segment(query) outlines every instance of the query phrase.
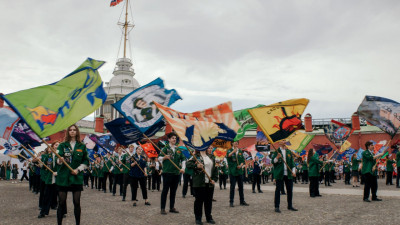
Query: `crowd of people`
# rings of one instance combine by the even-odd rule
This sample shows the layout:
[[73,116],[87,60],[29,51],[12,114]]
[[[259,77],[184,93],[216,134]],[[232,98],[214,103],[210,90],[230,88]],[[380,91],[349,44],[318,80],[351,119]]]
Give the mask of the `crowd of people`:
[[[158,157],[152,158],[147,157],[140,145],[132,144],[125,148],[121,146],[103,156],[99,155],[94,159],[89,158],[85,145],[81,141],[78,126],[73,125],[68,128],[64,142],[54,142],[49,148],[23,164],[21,181],[25,179],[29,180],[29,190],[39,195],[39,204],[40,212],[38,218],[42,218],[49,214],[51,208],[57,211],[57,222],[61,225],[67,211],[66,206],[67,193],[71,191],[74,207],[74,213],[76,224],[80,224],[81,215],[80,198],[84,187],[121,197],[121,201],[126,201],[128,185],[130,186],[132,207],[145,207],[151,205],[148,199],[148,192],[160,192],[160,211],[161,215],[180,213],[175,207],[175,201],[178,185],[182,184],[182,198],[189,194],[195,197],[193,210],[196,224],[202,224],[203,207],[206,221],[211,224],[215,223],[212,214],[212,207],[215,185],[221,189],[226,189],[227,180],[230,184],[229,199],[229,207],[235,207],[235,190],[238,189],[240,206],[248,206],[243,190],[244,183],[252,183],[252,193],[262,193],[261,184],[272,182],[275,186],[275,212],[280,213],[280,195],[286,195],[288,211],[298,211],[292,204],[294,183],[308,184],[310,197],[314,198],[322,196],[319,191],[319,185],[331,186],[342,179],[346,185],[352,185],[357,189],[362,183],[364,187],[363,201],[369,202],[370,192],[372,196],[371,201],[381,201],[377,195],[377,180],[382,169],[386,171],[387,185],[392,185],[393,174],[399,171],[399,167],[400,153],[391,158],[386,157],[385,169],[378,165],[385,151],[379,154],[373,154],[373,142],[364,143],[367,150],[362,153],[362,159],[357,159],[356,154],[352,155],[350,159],[333,160],[326,156],[321,156],[313,149],[309,149],[304,158],[287,149],[284,142],[279,142],[279,147],[267,157],[271,160],[268,164],[256,157],[249,162],[245,160],[244,153],[237,142],[232,142],[232,148],[227,151],[226,156],[223,160],[216,159],[212,153],[213,147],[209,147],[206,151],[197,151],[191,152],[191,157],[187,159],[178,147],[179,141],[178,137],[174,132],[167,135],[168,141],[161,149]],[[8,163],[1,164],[0,177],[7,180],[11,179],[16,182],[19,166]],[[140,187],[145,206],[139,206],[137,192]],[[399,174],[395,184],[399,188]],[[169,196],[169,211],[166,210]],[[9,174],[14,174],[12,179]]]

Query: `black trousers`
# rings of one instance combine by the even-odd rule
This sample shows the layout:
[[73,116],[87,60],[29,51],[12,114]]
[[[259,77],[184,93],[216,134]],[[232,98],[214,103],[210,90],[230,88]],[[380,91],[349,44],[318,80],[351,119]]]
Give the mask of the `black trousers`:
[[40,179],[39,183],[40,187],[39,203],[39,208],[43,208],[44,207],[45,191],[45,183],[44,181]]
[[322,181],[324,178],[324,173],[325,172],[321,171],[319,177],[319,182],[323,182]]
[[240,203],[243,203],[244,201],[243,183],[243,176],[241,175],[237,176],[229,175],[230,181],[230,203],[233,203],[234,201],[235,190],[236,182],[238,185],[239,193]]
[[51,207],[55,207],[57,205],[54,205],[54,198],[57,198],[56,193],[56,185],[54,184],[46,184],[45,186],[44,197],[40,214],[44,215],[48,215]]
[[89,177],[91,181],[91,188],[93,189],[95,177],[94,176],[90,174]]
[[227,175],[225,174],[219,174],[219,185],[221,190],[223,185],[224,189],[226,189],[226,185]]
[[187,174],[183,174],[184,183],[182,189],[182,195],[185,196],[186,196],[188,190],[188,186],[190,186],[190,194],[193,195],[193,181],[191,175]]
[[123,197],[126,197],[126,194],[128,185],[130,185],[131,191],[132,201],[137,199],[135,198],[133,198],[133,193],[132,180],[131,182],[132,177],[128,174],[124,174],[123,177]]
[[113,194],[116,194],[116,185],[118,184],[120,187],[120,195],[124,194],[123,193],[123,174],[113,174]]
[[285,184],[287,192],[287,196],[288,208],[290,208],[292,207],[292,203],[293,191],[292,193],[293,187],[293,180],[288,178],[287,176],[283,176],[283,179],[281,180],[276,180],[275,198],[274,200],[275,208],[279,208],[280,204],[280,193],[283,186]]
[[33,177],[33,190],[35,193],[39,193],[40,189],[40,184],[41,178],[40,180],[40,175],[34,174]]
[[206,184],[205,183],[206,187],[195,187],[194,190],[195,195],[194,208],[195,219],[201,221],[202,215],[202,210],[204,204],[204,209],[207,222],[208,221],[212,219],[211,210],[212,212],[212,201],[214,189],[214,186],[210,184]]
[[302,176],[302,182],[306,182],[307,183],[309,179],[308,174],[308,170],[304,170]]
[[261,176],[258,172],[257,175],[255,172],[253,175],[253,179],[252,190],[255,191],[255,187],[257,184],[257,190],[260,191],[261,191],[260,185],[261,183]]
[[310,182],[309,187],[310,196],[313,197],[320,195],[319,190],[319,183],[318,179],[320,178],[316,177],[312,176],[314,177],[309,177]]
[[344,173],[345,177],[345,184],[350,184],[350,180],[351,176],[350,172],[346,172]]
[[330,182],[335,183],[335,176],[334,175],[335,171],[334,170],[330,170],[332,171],[329,171],[329,174]]
[[391,184],[389,185],[393,185],[393,172],[388,172],[387,170],[386,174],[387,173],[386,181],[386,185]]
[[371,191],[372,197],[372,199],[376,199],[377,197],[377,176],[373,176],[373,175],[369,173],[365,173],[367,174],[364,174],[364,192],[363,199],[368,199]]
[[147,176],[147,180],[148,184],[147,183],[148,190],[151,190],[152,188],[151,184],[152,182],[152,174],[151,174]]
[[158,172],[159,171],[155,171],[152,175],[152,190],[158,189],[156,190],[160,191],[161,177]]
[[97,189],[100,190],[105,190],[103,188],[105,187],[104,176],[102,177],[98,177],[98,185]]
[[89,177],[88,173],[87,175],[83,175],[84,182],[84,186],[89,186],[88,182],[89,178]]
[[33,177],[35,176],[31,175],[29,177],[29,190],[32,190],[34,181],[33,182],[34,178]]
[[25,170],[23,170],[23,174],[20,180],[22,182],[24,178],[29,181],[29,178],[27,176],[27,171]]
[[399,187],[400,173],[400,166],[398,166],[397,169],[396,184],[397,187]]
[[146,183],[147,177],[139,177],[141,178],[134,177],[130,177],[130,183],[132,191],[132,199],[136,200],[137,198],[137,192],[139,185],[142,192],[142,195],[143,199],[147,199],[147,192]]
[[161,209],[165,209],[168,192],[170,191],[170,209],[172,209],[174,208],[175,200],[176,193],[180,178],[180,175],[176,175],[168,173],[164,173],[162,174],[163,178],[163,187],[161,195]]
[[325,178],[324,183],[325,181],[325,186],[328,185],[330,185],[330,171],[325,171]]
[[104,174],[103,189],[105,191],[107,190],[106,185],[107,187],[107,178],[109,181],[109,189],[110,193],[112,191],[112,187],[113,183],[112,174],[108,172],[105,172]]

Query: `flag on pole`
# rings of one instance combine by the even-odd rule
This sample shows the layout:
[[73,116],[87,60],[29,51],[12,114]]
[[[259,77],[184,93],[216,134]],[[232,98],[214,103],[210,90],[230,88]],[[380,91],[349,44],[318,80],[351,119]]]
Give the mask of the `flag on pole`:
[[132,124],[138,128],[144,134],[147,130],[152,129],[152,126],[159,124],[162,119],[162,115],[156,107],[153,102],[157,102],[161,105],[169,106],[181,98],[178,93],[174,89],[170,90],[164,88],[164,83],[161,78],[157,78],[157,79],[133,91],[127,95],[122,99],[111,105],[116,109]]
[[244,136],[246,131],[250,129],[256,129],[257,127],[257,125],[254,120],[249,113],[248,110],[251,109],[262,107],[265,105],[257,105],[257,106],[240,110],[234,111],[234,115],[236,120],[240,126],[239,130],[237,131],[237,135],[234,140],[236,141],[242,139]]
[[13,140],[11,135],[13,131],[15,126],[19,120],[18,115],[10,108],[6,106],[1,108],[0,109],[0,150],[5,149],[4,151],[8,149],[9,149],[11,150],[12,146],[18,145]]
[[297,130],[285,140],[287,141],[286,145],[288,149],[295,151],[300,154],[311,141],[315,136],[316,135],[309,135],[302,132],[298,130]]
[[340,147],[339,153],[343,153],[348,150],[351,146],[351,143],[350,142],[346,140]]
[[318,153],[320,156],[323,155],[330,153],[333,149],[331,145],[327,144],[313,144],[313,148],[315,149],[316,153]]
[[150,158],[158,157],[158,154],[154,147],[151,143],[146,143],[144,144],[140,144],[140,145],[147,156]]
[[111,0],[110,5],[110,7],[116,6],[117,5],[124,0]]
[[239,128],[239,125],[235,119],[233,114],[231,102],[227,102],[217,106],[200,111],[198,111],[191,113],[182,113],[158,103],[155,103],[157,107],[168,122],[183,142],[189,147],[199,151],[204,151],[211,145],[216,138],[224,140],[233,141]]
[[304,128],[302,124],[301,116],[309,102],[309,100],[304,98],[299,99],[293,99],[254,109],[249,109],[248,111],[254,119],[257,124],[268,138],[273,143],[280,140],[285,139],[291,135],[295,131]]
[[381,97],[373,96],[366,96],[358,108],[358,113],[360,117],[365,119],[369,123],[379,128],[383,131],[387,133],[393,138],[396,134],[400,126],[400,103],[393,100]]
[[338,147],[342,146],[343,143],[348,139],[352,132],[352,129],[345,124],[339,122],[335,120],[331,120],[330,125],[323,127],[325,135],[328,139],[329,140]]
[[100,76],[97,70],[105,63],[102,61],[98,61],[88,58],[74,71],[59,81],[51,84],[37,87],[1,96],[30,127],[39,137],[43,138],[58,132],[68,127],[93,112],[105,102],[107,96],[103,88],[103,84]]

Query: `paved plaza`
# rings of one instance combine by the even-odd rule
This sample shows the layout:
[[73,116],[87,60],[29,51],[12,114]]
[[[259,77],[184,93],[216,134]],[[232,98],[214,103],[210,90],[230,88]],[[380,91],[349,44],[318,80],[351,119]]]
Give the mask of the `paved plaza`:
[[[274,213],[274,185],[270,183],[261,186],[264,193],[252,193],[250,184],[245,185],[245,199],[250,206],[239,206],[238,192],[235,193],[235,208],[229,207],[229,187],[225,190],[215,189],[214,197],[217,201],[213,203],[213,217],[217,224],[399,224],[398,217],[400,206],[400,189],[393,186],[386,186],[380,178],[378,195],[384,201],[367,203],[362,201],[363,187],[357,188],[343,184],[342,180],[330,187],[320,186],[320,191],[323,196],[322,198],[308,198],[308,184],[295,184],[293,204],[300,211],[294,212],[287,210],[286,196],[281,196],[281,214]],[[177,190],[176,207],[181,213],[160,215],[160,192],[149,192],[149,200],[152,206],[145,206],[139,189],[138,196],[138,206],[133,207],[131,201],[122,202],[120,196],[113,197],[110,193],[105,193],[90,189],[85,189],[81,197],[82,213],[81,224],[93,225],[98,224],[142,224],[146,225],[153,224],[194,224],[193,203],[195,197],[188,196],[182,199],[181,192],[181,185]],[[0,225],[15,224],[21,225],[34,224],[56,224],[56,210],[51,210],[50,215],[38,220],[38,196],[29,191],[27,182],[13,184],[9,181],[0,181]],[[73,212],[72,196],[70,192],[67,203],[68,213],[63,224],[75,224]],[[127,199],[131,199],[129,186]]]

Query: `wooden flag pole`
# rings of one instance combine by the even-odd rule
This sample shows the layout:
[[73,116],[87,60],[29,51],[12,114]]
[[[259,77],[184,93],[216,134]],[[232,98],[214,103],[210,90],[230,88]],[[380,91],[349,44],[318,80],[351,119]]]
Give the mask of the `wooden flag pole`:
[[108,158],[114,166],[116,166],[120,171],[121,169],[114,161],[109,158]]
[[[154,146],[158,149],[160,153],[161,153],[165,156],[167,155],[162,151],[161,150],[148,136],[143,133],[144,137],[150,141],[153,145]],[[180,168],[169,158],[168,160],[180,171],[182,169]]]
[[[42,140],[52,151],[58,158],[62,158],[57,152],[54,148],[52,148],[43,138]],[[75,174],[75,173],[74,169],[71,168],[65,160],[63,160],[63,164],[72,172]]]
[[103,158],[104,163],[108,170],[109,172],[110,170],[106,162],[105,161],[103,156],[100,157]]
[[332,158],[335,153],[337,153],[338,149],[339,150],[338,147],[328,159],[324,161],[323,165],[322,165],[320,170],[318,171],[321,172],[328,161]]
[[22,155],[21,154],[20,152],[19,156],[28,161],[28,159]]
[[[38,158],[32,153],[23,145],[21,143],[21,145],[28,153],[29,154],[34,158],[38,159],[38,160],[42,165],[46,167],[46,170],[47,168],[50,172],[54,173],[54,171],[52,170],[46,165],[41,161],[42,160]],[[32,151],[34,151],[33,148]]]

